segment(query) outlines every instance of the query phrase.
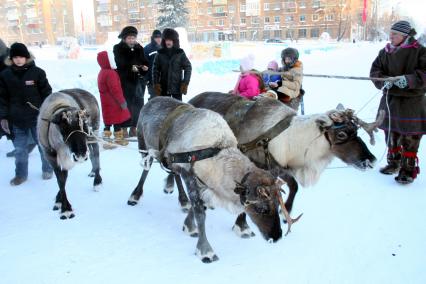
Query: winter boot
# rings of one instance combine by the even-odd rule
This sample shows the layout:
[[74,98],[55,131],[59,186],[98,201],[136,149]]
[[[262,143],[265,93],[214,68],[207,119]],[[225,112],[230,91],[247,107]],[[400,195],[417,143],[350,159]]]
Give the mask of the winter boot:
[[25,182],[27,179],[28,178],[19,177],[15,176],[10,182],[10,185],[13,186],[18,186]]
[[104,141],[103,148],[107,150],[116,148],[117,146],[112,144],[111,141],[112,143],[111,135],[112,137],[112,132],[108,130],[104,130],[102,137]]
[[420,172],[420,170],[418,164],[418,160],[417,153],[415,152],[404,152],[403,155],[401,164],[401,168],[398,175],[395,179],[398,183],[403,184],[411,184]]
[[129,138],[129,135],[128,128],[122,128],[123,134],[123,138],[125,139]]
[[401,164],[401,152],[402,148],[400,145],[399,147],[393,148],[389,148],[387,156],[387,162],[388,164],[384,167],[380,169],[380,173],[387,175],[391,175],[396,174],[400,170]]
[[135,137],[137,136],[137,132],[136,127],[131,127],[129,133],[129,137]]
[[42,179],[45,180],[50,180],[53,176],[53,172],[43,172],[42,175]]
[[118,131],[114,132],[114,143],[115,143],[122,146],[126,146],[130,143],[128,141],[124,139],[123,130],[122,128],[120,131]]

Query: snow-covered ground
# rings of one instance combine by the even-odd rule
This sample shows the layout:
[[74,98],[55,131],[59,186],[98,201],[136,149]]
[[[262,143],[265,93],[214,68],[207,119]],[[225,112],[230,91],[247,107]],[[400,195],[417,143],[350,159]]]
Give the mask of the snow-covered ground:
[[[46,182],[41,180],[41,167],[37,150],[30,155],[30,173],[28,182],[18,187],[9,187],[9,180],[14,176],[14,160],[5,158],[5,153],[12,149],[11,143],[3,139],[0,143],[0,283],[255,283],[277,281],[284,283],[426,283],[426,225],[424,218],[426,195],[426,176],[422,173],[413,185],[398,186],[391,177],[380,175],[377,168],[386,162],[382,159],[373,171],[362,172],[349,168],[332,168],[344,165],[337,160],[323,174],[318,184],[310,188],[301,188],[296,198],[293,215],[304,212],[303,218],[294,226],[291,234],[274,244],[265,243],[258,232],[253,239],[240,239],[232,232],[231,227],[236,217],[221,209],[207,212],[207,235],[220,260],[207,266],[194,256],[196,240],[185,235],[181,230],[185,216],[179,209],[176,192],[166,196],[162,190],[164,174],[156,164],[147,179],[143,200],[137,207],[128,207],[126,201],[137,182],[141,171],[136,143],[131,143],[127,148],[101,152],[102,173],[104,184],[100,192],[92,192],[92,179],[87,177],[90,170],[90,163],[81,164],[70,172],[67,187],[68,196],[76,214],[75,219],[60,221],[58,213],[51,210],[58,187],[55,179]],[[307,113],[325,112],[340,103],[359,111],[369,99],[374,98],[358,115],[369,120],[374,118],[380,96],[370,81],[305,78],[303,86],[306,91],[305,108]],[[327,51],[314,49],[300,54],[307,73],[367,76],[372,61],[383,44],[360,43],[356,44],[340,44]],[[98,70],[94,50],[85,50],[80,60],[56,60],[54,49],[34,49],[38,65],[44,68],[54,89],[77,87],[85,88],[97,95],[96,79]],[[232,89],[238,75],[230,70],[221,74],[195,72],[204,62],[194,62],[194,71],[187,99],[205,90],[226,91]],[[257,68],[263,70],[269,59],[278,59],[280,47],[257,44],[246,47],[240,54],[251,52],[256,56]],[[376,146],[369,148],[380,159],[385,151],[383,134],[379,133]],[[420,167],[426,169],[424,143],[419,151]],[[367,143],[366,134],[361,135]]]

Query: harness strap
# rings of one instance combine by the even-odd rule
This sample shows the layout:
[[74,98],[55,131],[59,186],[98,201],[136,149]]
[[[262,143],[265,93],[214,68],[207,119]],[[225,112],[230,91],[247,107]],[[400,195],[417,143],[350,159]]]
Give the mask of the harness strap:
[[238,149],[239,148],[241,152],[245,153],[250,150],[253,150],[259,147],[263,147],[267,152],[268,145],[270,141],[281,133],[290,126],[292,120],[295,115],[290,115],[280,121],[271,128],[261,135],[255,139],[247,143],[241,144],[238,145]]
[[217,155],[222,149],[218,148],[205,148],[207,149],[203,149],[194,151],[179,153],[174,153],[169,155],[169,159],[168,159],[170,163],[192,163],[206,159],[211,158]]

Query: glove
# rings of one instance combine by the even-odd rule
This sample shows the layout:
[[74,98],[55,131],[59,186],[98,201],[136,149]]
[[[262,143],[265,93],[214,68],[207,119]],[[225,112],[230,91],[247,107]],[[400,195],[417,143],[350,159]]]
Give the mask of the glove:
[[0,121],[1,127],[6,133],[10,135],[11,134],[9,126],[9,124],[8,120],[4,119],[3,119]]
[[398,76],[395,78],[399,78],[397,80],[393,82],[394,85],[401,89],[407,88],[408,84],[407,80],[405,76]]
[[182,83],[180,89],[181,93],[185,95],[187,94],[188,86],[188,84],[184,83]]
[[161,96],[162,91],[161,84],[154,84],[153,88],[154,88],[155,95],[157,96]]
[[136,73],[140,71],[139,70],[137,66],[138,65],[132,65],[132,72]]
[[127,108],[127,102],[125,102],[120,105],[120,106],[122,110],[126,110]]

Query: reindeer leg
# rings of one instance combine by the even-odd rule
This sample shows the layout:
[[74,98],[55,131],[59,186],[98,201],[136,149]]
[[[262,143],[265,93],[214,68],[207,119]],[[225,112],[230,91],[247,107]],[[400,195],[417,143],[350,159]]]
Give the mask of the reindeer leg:
[[75,216],[73,212],[72,207],[67,198],[66,192],[65,190],[65,186],[68,174],[68,171],[64,170],[62,170],[58,167],[54,167],[54,171],[57,178],[59,189],[58,193],[56,197],[56,203],[53,209],[53,210],[57,210],[61,209],[60,219],[67,219],[72,218]]
[[184,224],[182,230],[187,234],[192,237],[198,237],[198,230],[197,226],[195,222],[194,215],[194,210],[190,207],[188,211],[188,214],[184,222]]
[[196,249],[196,255],[200,258],[202,262],[206,263],[210,263],[218,259],[207,239],[205,229],[205,221],[206,215],[203,201],[200,195],[200,186],[199,186],[194,173],[190,173],[183,170],[181,174],[186,184],[194,213],[198,228],[199,233],[198,238]]
[[[291,175],[287,173],[285,173],[279,176],[286,182],[286,183],[289,189],[289,195],[285,203],[285,207],[289,213],[291,213],[295,197],[297,193],[298,189],[298,184],[294,177]],[[283,221],[286,222],[286,220]]]
[[[143,193],[143,186],[148,175],[149,171],[150,170],[143,170],[139,181],[136,187],[129,198],[127,204],[133,206],[134,206],[138,203],[140,198]],[[153,159],[150,159],[149,164],[149,166],[151,166],[153,162]]]
[[250,238],[255,236],[254,232],[252,232],[246,221],[246,213],[241,213],[237,218],[235,223],[232,229],[237,235],[238,236],[242,238]]
[[90,158],[92,165],[92,173],[94,173],[93,178],[94,176],[94,182],[93,186],[94,191],[99,191],[99,189],[102,183],[102,178],[100,174],[100,166],[99,151],[99,147],[98,143],[89,144]]
[[174,189],[174,175],[173,173],[169,173],[165,181],[165,185],[163,191],[165,192],[163,193],[169,194],[173,193]]
[[174,174],[174,176],[178,190],[179,195],[178,197],[181,208],[183,212],[188,212],[190,208],[191,207],[190,202],[187,196],[181,180],[180,175],[176,174]]

